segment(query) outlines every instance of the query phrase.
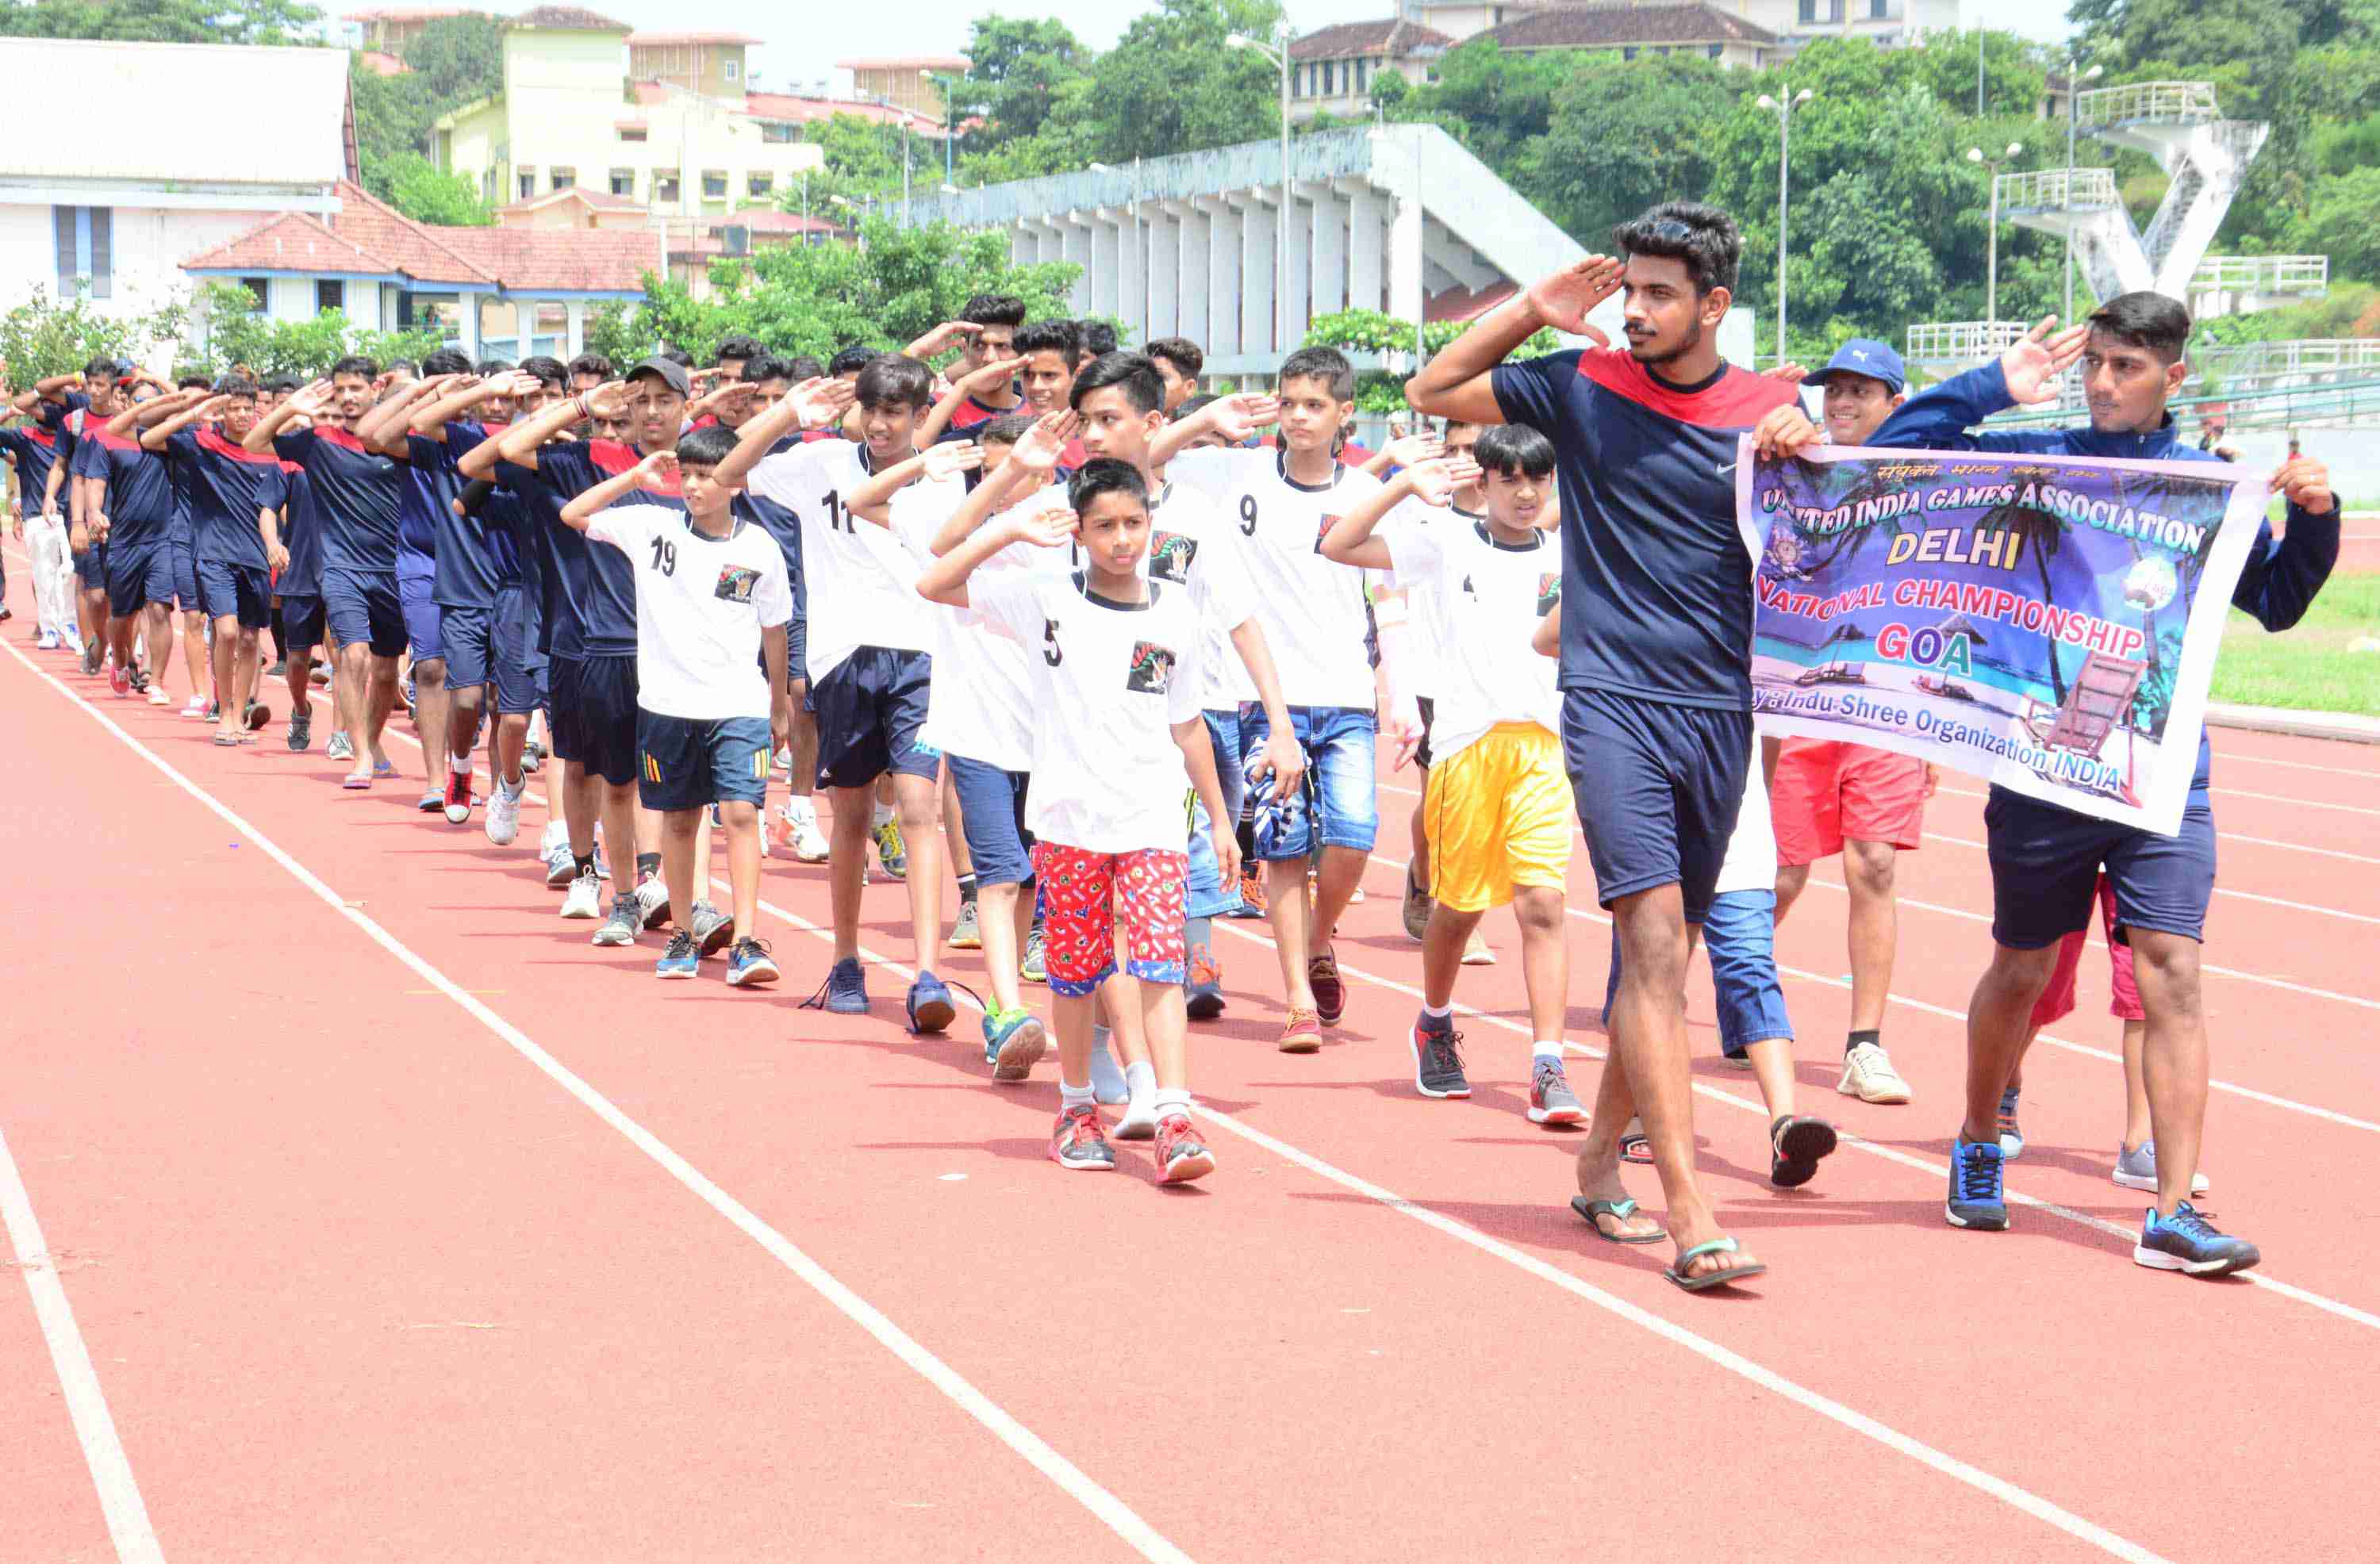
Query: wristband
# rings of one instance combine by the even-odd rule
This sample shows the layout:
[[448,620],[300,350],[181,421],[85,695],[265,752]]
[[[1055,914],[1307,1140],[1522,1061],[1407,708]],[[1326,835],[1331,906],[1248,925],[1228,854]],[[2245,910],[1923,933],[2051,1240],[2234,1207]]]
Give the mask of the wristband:
[[575,399],[575,406],[580,420],[591,420],[592,414],[588,394],[581,392]]

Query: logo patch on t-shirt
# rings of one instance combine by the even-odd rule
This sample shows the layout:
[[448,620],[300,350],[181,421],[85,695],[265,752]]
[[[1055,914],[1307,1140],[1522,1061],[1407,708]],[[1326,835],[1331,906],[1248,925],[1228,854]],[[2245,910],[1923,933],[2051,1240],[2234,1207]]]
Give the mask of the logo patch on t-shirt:
[[1537,586],[1536,611],[1540,618],[1551,611],[1560,601],[1561,579],[1560,573],[1546,573],[1539,576]]
[[1147,640],[1135,643],[1125,687],[1132,692],[1163,694],[1169,692],[1176,654],[1171,649]]
[[1151,577],[1186,586],[1188,573],[1195,561],[1198,546],[1196,540],[1184,535],[1160,530],[1153,533],[1149,552],[1149,566]]
[[753,567],[739,565],[728,565],[722,568],[713,594],[717,600],[739,603],[750,603],[759,573]]

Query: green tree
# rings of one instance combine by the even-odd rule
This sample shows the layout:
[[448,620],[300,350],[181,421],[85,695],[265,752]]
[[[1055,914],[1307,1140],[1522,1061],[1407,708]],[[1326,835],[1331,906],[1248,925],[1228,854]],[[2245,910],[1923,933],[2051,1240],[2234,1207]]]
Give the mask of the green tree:
[[2293,244],[2304,252],[2329,255],[2333,275],[2380,283],[2380,166],[2366,165],[2340,175],[2325,176],[2314,185],[2306,214],[2289,233]]
[[435,105],[432,117],[504,91],[502,52],[505,22],[493,16],[468,13],[431,18],[407,47],[402,56],[409,70],[406,84]]
[[317,7],[286,0],[23,0],[0,7],[0,35],[55,38],[274,45],[313,44],[308,31],[322,16]]
[[241,283],[216,281],[204,285],[198,297],[204,321],[204,335],[192,360],[200,371],[217,375],[237,367],[262,375],[287,373],[314,378],[326,373],[333,363],[348,353],[362,353],[384,363],[395,358],[418,359],[444,344],[443,334],[433,330],[395,333],[355,330],[342,310],[327,310],[297,321],[272,319],[255,310],[253,296]]
[[1070,84],[1087,80],[1090,54],[1063,23],[1054,19],[1029,20],[989,15],[975,19],[965,52],[970,69],[952,85],[950,98],[953,121],[977,118],[983,123],[968,134],[971,145],[986,153],[1037,135],[1059,107]]
[[384,78],[363,64],[359,54],[351,63],[350,90],[355,114],[359,172],[364,188],[415,220],[437,224],[476,224],[493,221],[466,180],[458,188],[428,162],[432,127],[439,116],[502,91],[501,22],[486,16],[440,18],[429,23],[406,52],[409,73]]
[[1545,130],[1521,142],[1511,162],[1518,188],[1557,223],[1593,249],[1607,249],[1611,227],[1664,199],[1709,188],[1715,131],[1733,107],[1734,91],[1721,69],[1711,61],[1674,55],[1628,62],[1614,53],[1580,55],[1554,91]]
[[382,165],[380,171],[388,193],[384,198],[396,209],[418,221],[434,224],[458,226],[491,225],[494,221],[492,211],[481,199],[474,182],[466,176],[441,171],[418,152],[406,152]]
[[1267,37],[1281,13],[1276,0],[1160,0],[1156,8],[1135,17],[1115,47],[1094,63],[1091,91],[1068,100],[1084,117],[1050,123],[1076,139],[1078,163],[1097,158],[1113,164],[1273,137],[1280,128],[1278,78],[1273,66],[1255,51],[1230,48],[1225,40],[1233,33]]
[[103,357],[121,361],[144,361],[158,346],[181,340],[188,319],[187,309],[176,304],[141,316],[122,317],[99,311],[86,298],[54,299],[41,285],[34,285],[30,297],[0,316],[0,362],[6,365],[6,381],[12,389],[22,389],[51,376],[79,371],[92,358]]

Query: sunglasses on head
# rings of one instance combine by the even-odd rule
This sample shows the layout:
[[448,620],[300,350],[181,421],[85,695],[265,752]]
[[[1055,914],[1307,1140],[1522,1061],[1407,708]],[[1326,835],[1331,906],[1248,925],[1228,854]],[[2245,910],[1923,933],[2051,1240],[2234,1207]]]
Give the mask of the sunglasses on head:
[[1694,231],[1684,222],[1673,218],[1661,221],[1638,230],[1642,236],[1657,242],[1670,243],[1687,243],[1693,238]]

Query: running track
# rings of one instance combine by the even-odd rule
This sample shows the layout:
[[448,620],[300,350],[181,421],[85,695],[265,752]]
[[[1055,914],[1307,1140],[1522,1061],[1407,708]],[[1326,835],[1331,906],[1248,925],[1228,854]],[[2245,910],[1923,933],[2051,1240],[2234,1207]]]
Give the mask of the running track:
[[[2219,734],[2217,821],[2227,834],[2205,988],[2216,1046],[2208,1204],[2266,1253],[2253,1279],[2193,1283],[2129,1264],[2139,1200],[2106,1181],[2121,1109],[2102,950],[2085,958],[2082,1009],[2031,1064],[2014,1231],[1962,1235],[1939,1219],[1967,992],[1983,956],[1980,795],[1947,790],[1904,876],[1903,952],[1888,1037],[1917,1106],[1872,1109],[1831,1092],[1844,1009],[1840,891],[1815,888],[1782,935],[1804,1104],[1857,1134],[1798,1195],[1770,1192],[1756,1094],[1716,1058],[1706,976],[1691,980],[1704,1170],[1723,1218],[1773,1266],[1753,1293],[1686,1298],[1657,1275],[1670,1251],[1602,1244],[1567,1211],[1572,1139],[1527,1125],[1518,965],[1509,924],[1489,927],[1503,964],[1464,975],[1471,1102],[1420,1100],[1402,1041],[1419,962],[1395,922],[1408,794],[1384,790],[1382,847],[1340,947],[1353,1002],[1333,1047],[1303,1061],[1272,1050],[1277,980],[1258,924],[1220,925],[1232,1008],[1195,1053],[1218,1174],[1184,1192],[1151,1187],[1146,1148],[1123,1146],[1116,1176],[1071,1180],[1044,1159],[1052,1066],[1022,1091],[995,1090],[966,1037],[914,1041],[895,1023],[903,974],[876,970],[866,1022],[795,1008],[826,966],[824,870],[768,862],[768,923],[787,982],[764,995],[653,981],[656,943],[604,952],[560,920],[528,852],[413,812],[413,784],[344,794],[319,750],[213,749],[200,729],[34,652],[22,554],[10,550],[16,618],[0,636],[0,830],[24,911],[6,952],[0,1202],[24,1291],[0,1297],[0,1560],[1125,1558],[1226,1560],[1761,1556],[1787,1559],[2373,1558],[2380,1522],[2339,1477],[2380,1464],[2380,1289],[2365,1173],[2380,1146],[2379,970],[2380,754],[2352,746]],[[1574,1078],[1591,1091],[1608,928],[1582,892],[1572,939]],[[905,949],[902,891],[880,880],[866,903],[871,947]]]

